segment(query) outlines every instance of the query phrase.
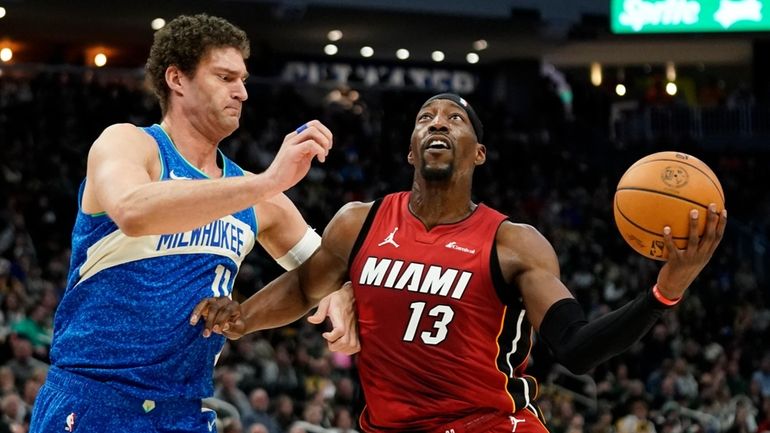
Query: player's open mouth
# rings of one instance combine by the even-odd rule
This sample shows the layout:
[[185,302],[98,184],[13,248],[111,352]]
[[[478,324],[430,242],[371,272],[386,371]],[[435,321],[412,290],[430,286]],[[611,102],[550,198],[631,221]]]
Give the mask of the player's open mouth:
[[424,150],[447,150],[451,149],[451,145],[449,140],[445,137],[441,136],[435,136],[429,138],[424,146]]
[[431,141],[427,148],[430,149],[449,149],[449,146],[445,141],[441,140],[435,140]]

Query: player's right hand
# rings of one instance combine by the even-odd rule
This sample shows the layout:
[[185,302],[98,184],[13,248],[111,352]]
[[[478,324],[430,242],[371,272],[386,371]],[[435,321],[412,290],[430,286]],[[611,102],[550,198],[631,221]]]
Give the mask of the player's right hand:
[[243,336],[245,332],[245,325],[241,316],[240,304],[232,300],[228,297],[214,297],[207,298],[198,303],[191,314],[189,322],[191,326],[196,326],[202,317],[205,321],[202,333],[203,337],[207,338],[213,333],[221,334],[230,339],[237,339]]
[[679,249],[674,242],[670,227],[664,228],[663,237],[664,243],[669,252],[669,257],[666,263],[659,272],[657,281],[658,289],[667,299],[676,299],[681,298],[686,290],[699,274],[709,261],[723,237],[727,222],[727,213],[725,209],[718,211],[716,203],[711,203],[706,212],[706,225],[702,236],[698,237],[698,219],[702,217],[701,212],[695,209],[691,210],[688,241],[686,249]]
[[352,284],[348,281],[338,290],[328,295],[321,300],[315,313],[307,317],[309,322],[316,324],[323,323],[328,316],[331,323],[332,329],[321,334],[327,341],[329,350],[350,355],[357,353],[361,348],[358,334],[357,319],[355,311],[355,301]]
[[318,120],[311,120],[286,136],[274,160],[264,173],[275,182],[281,192],[290,188],[302,179],[308,172],[313,158],[317,158],[320,162],[324,162],[329,151],[332,147],[333,136],[330,130]]

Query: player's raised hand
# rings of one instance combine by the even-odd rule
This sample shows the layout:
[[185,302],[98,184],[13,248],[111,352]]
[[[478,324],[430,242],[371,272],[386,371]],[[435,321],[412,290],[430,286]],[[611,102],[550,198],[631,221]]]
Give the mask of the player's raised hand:
[[285,136],[284,140],[274,160],[265,172],[268,176],[276,182],[281,191],[289,189],[302,179],[308,172],[313,158],[317,158],[320,162],[324,162],[329,151],[332,147],[333,137],[331,131],[318,120],[312,120]]
[[706,225],[702,236],[698,236],[697,231],[698,219],[704,217],[703,213],[693,209],[690,214],[689,236],[686,249],[678,249],[673,240],[670,228],[664,228],[664,243],[669,253],[668,259],[658,275],[658,288],[667,299],[675,299],[681,297],[685,291],[709,261],[723,237],[727,221],[727,210],[717,211],[717,205],[712,203],[706,213]]
[[241,317],[240,303],[232,300],[228,297],[214,297],[207,298],[198,303],[191,314],[189,322],[191,326],[196,326],[202,317],[205,321],[202,335],[207,338],[213,333],[221,334],[231,339],[236,339],[241,337],[244,333],[245,325]]
[[330,350],[351,355],[360,351],[360,342],[358,336],[357,320],[354,307],[355,303],[351,282],[346,282],[340,289],[328,295],[321,300],[315,313],[307,317],[309,322],[320,325],[328,316],[332,326],[331,331],[324,332],[322,336],[327,340],[327,344]]

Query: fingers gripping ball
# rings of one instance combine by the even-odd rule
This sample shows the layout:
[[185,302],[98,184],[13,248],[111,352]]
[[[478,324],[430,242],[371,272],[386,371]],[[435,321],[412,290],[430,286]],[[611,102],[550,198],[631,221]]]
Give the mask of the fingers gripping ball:
[[704,232],[709,203],[716,203],[718,213],[724,209],[724,193],[720,183],[713,171],[704,163],[691,155],[670,151],[652,154],[641,159],[632,165],[621,178],[617,187],[613,205],[616,225],[624,239],[634,250],[647,257],[657,260],[667,260],[668,252],[664,247],[662,232],[665,226],[671,227],[673,239],[678,248],[686,248],[689,231],[689,213],[693,208],[699,211],[697,230],[700,237]]

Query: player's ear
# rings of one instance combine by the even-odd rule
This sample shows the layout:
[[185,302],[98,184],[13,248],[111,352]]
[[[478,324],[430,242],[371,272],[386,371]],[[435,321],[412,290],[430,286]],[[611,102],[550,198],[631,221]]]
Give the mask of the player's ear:
[[413,152],[410,150],[407,156],[408,163],[411,165],[414,165],[414,161]]
[[476,155],[474,163],[478,166],[484,164],[486,160],[486,148],[483,144],[479,143],[477,143]]
[[172,92],[183,93],[182,88],[183,72],[175,65],[170,65],[165,72],[165,79],[166,83]]

